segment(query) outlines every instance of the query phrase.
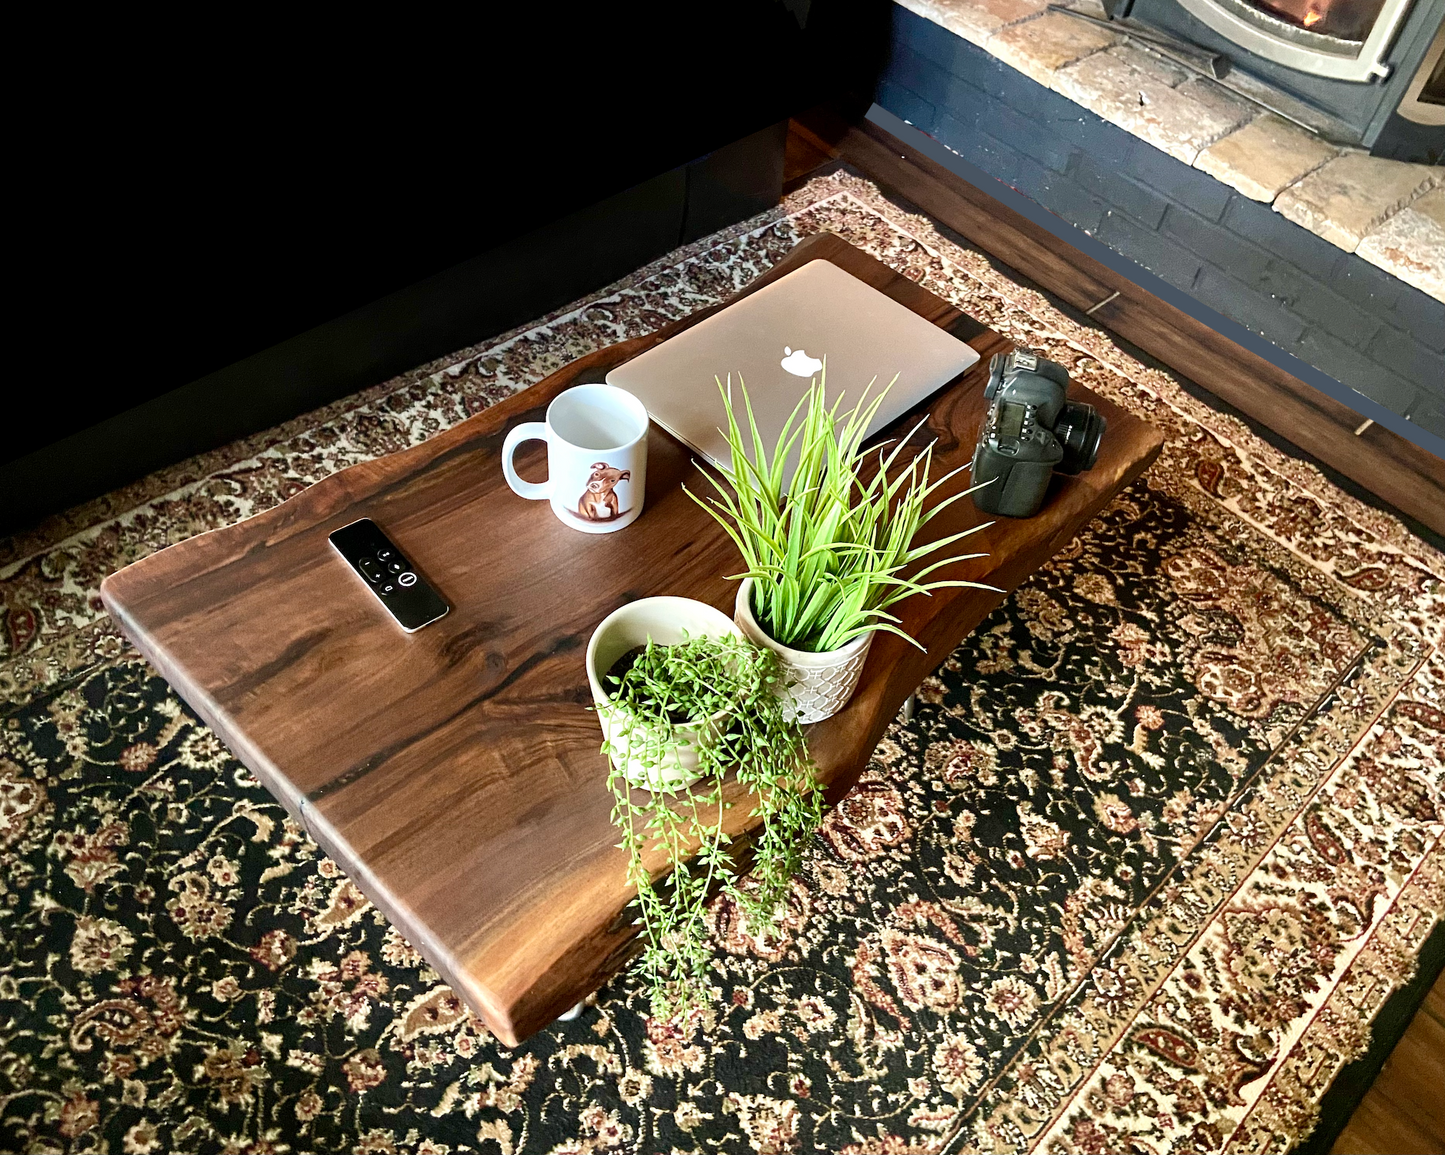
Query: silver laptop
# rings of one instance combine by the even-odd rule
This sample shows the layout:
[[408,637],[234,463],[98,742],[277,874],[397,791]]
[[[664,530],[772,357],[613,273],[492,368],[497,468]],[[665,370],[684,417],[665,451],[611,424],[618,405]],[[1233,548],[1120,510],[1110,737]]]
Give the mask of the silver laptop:
[[[730,467],[732,458],[721,429],[727,421],[716,379],[745,382],[765,446],[771,451],[785,422],[825,363],[829,402],[843,392],[843,413],[852,408],[870,382],[869,400],[898,376],[868,430],[870,437],[977,362],[980,355],[962,341],[826,260],[816,259],[607,373],[606,382],[637,395],[655,422],[717,466]],[[741,420],[741,398],[734,388],[735,408]]]

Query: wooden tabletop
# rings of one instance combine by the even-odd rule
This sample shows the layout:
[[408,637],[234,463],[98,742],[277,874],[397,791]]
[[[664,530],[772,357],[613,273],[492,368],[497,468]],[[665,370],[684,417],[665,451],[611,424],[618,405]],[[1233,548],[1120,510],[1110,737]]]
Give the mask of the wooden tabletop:
[[[521,421],[541,420],[549,400],[572,384],[602,380],[609,370],[715,310],[705,310],[652,334],[583,357],[529,389],[406,451],[343,469],[266,513],[163,550],[105,579],[101,597],[139,649],[502,1041],[513,1046],[603,983],[631,954],[635,929],[619,915],[632,894],[610,819],[611,797],[583,660],[589,634],[608,612],[636,598],[669,593],[697,598],[731,613],[740,558],[724,534],[679,488],[696,477],[689,450],[652,426],[645,512],[632,527],[610,535],[568,531],[543,504],[515,497],[503,481],[499,454],[506,429]],[[982,590],[950,590],[902,603],[903,627],[927,646],[926,654],[887,634],[876,638],[857,693],[842,713],[811,728],[810,746],[834,803],[854,784],[880,736],[908,696],[1001,599]],[[1076,478],[1056,478],[1043,513],[1028,520],[1001,520],[966,541],[989,555],[947,573],[1011,589],[1064,545],[1159,453],[1159,431],[1077,385],[1070,395],[1098,406],[1110,423],[1095,469]],[[982,362],[894,427],[906,430],[926,409],[940,472],[969,461],[981,417],[988,359],[1009,343],[835,235],[806,239],[746,293],[812,259],[828,259],[972,344]],[[452,605],[452,613],[415,634],[404,634],[328,545],[329,532],[362,516],[375,519]],[[965,498],[927,527],[939,536],[985,520]],[[733,787],[727,828],[739,833],[754,824],[751,806]],[[523,475],[541,477],[544,448],[533,442],[517,458]]]

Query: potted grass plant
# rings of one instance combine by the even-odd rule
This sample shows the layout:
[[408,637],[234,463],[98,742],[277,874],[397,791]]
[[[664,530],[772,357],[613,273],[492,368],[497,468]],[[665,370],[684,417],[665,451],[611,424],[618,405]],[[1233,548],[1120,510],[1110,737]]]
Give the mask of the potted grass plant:
[[827,402],[826,365],[790,416],[773,447],[763,444],[744,383],[739,381],[743,412],[740,422],[730,385],[719,384],[726,410],[731,467],[721,470],[723,484],[704,471],[717,494],[694,498],[724,527],[740,550],[746,567],[737,596],[735,620],[748,639],[777,653],[785,675],[790,712],[802,723],[817,722],[839,711],[855,691],[872,639],[879,632],[895,633],[917,646],[889,609],[905,598],[947,587],[996,588],[981,583],[933,578],[943,568],[983,554],[945,552],[981,525],[931,541],[918,541],[924,527],[971,488],[930,504],[930,499],[961,470],[932,479],[933,445],[904,457],[914,430],[896,443],[865,451],[863,439],[888,389],[867,400],[872,383],[852,410],[841,412],[843,397]]
[[[698,1004],[705,995],[710,952],[705,921],[706,902],[718,890],[726,891],[759,926],[770,920],[821,817],[822,800],[799,722],[788,716],[777,690],[781,675],[777,655],[749,643],[724,613],[684,598],[647,598],[616,610],[595,630],[586,653],[589,679],[612,767],[608,781],[614,795],[613,820],[629,858],[629,880],[637,889],[636,907],[644,944],[640,965],[656,1017],[672,1017]],[[755,796],[761,823],[745,888],[724,823],[723,781],[730,773]]]

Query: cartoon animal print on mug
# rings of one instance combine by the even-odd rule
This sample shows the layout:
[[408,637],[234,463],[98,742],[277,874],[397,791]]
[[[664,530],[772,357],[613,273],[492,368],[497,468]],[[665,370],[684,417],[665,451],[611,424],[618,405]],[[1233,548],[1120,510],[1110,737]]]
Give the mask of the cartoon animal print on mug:
[[585,491],[578,502],[578,510],[582,517],[592,521],[610,520],[620,516],[619,499],[614,489],[620,481],[631,481],[631,471],[612,468],[604,462],[596,462],[591,467],[592,471]]

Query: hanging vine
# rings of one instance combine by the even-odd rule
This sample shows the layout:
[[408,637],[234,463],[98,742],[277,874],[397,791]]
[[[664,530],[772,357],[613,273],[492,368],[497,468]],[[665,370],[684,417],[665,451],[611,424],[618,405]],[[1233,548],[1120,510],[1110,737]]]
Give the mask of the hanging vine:
[[[699,638],[668,646],[650,643],[622,659],[605,677],[610,708],[621,723],[603,752],[616,755],[608,782],[616,800],[611,818],[621,833],[645,945],[638,967],[651,989],[653,1015],[668,1018],[696,1006],[704,996],[711,955],[704,915],[709,896],[720,886],[759,926],[772,919],[823,812],[801,725],[786,718],[777,657],[738,638]],[[761,822],[751,873],[754,884],[743,888],[724,827],[723,782],[730,772],[757,797]],[[699,779],[687,789],[650,791],[634,787],[618,767],[630,757],[651,775],[688,749],[697,753]],[[660,851],[665,865],[654,875],[645,862]]]

